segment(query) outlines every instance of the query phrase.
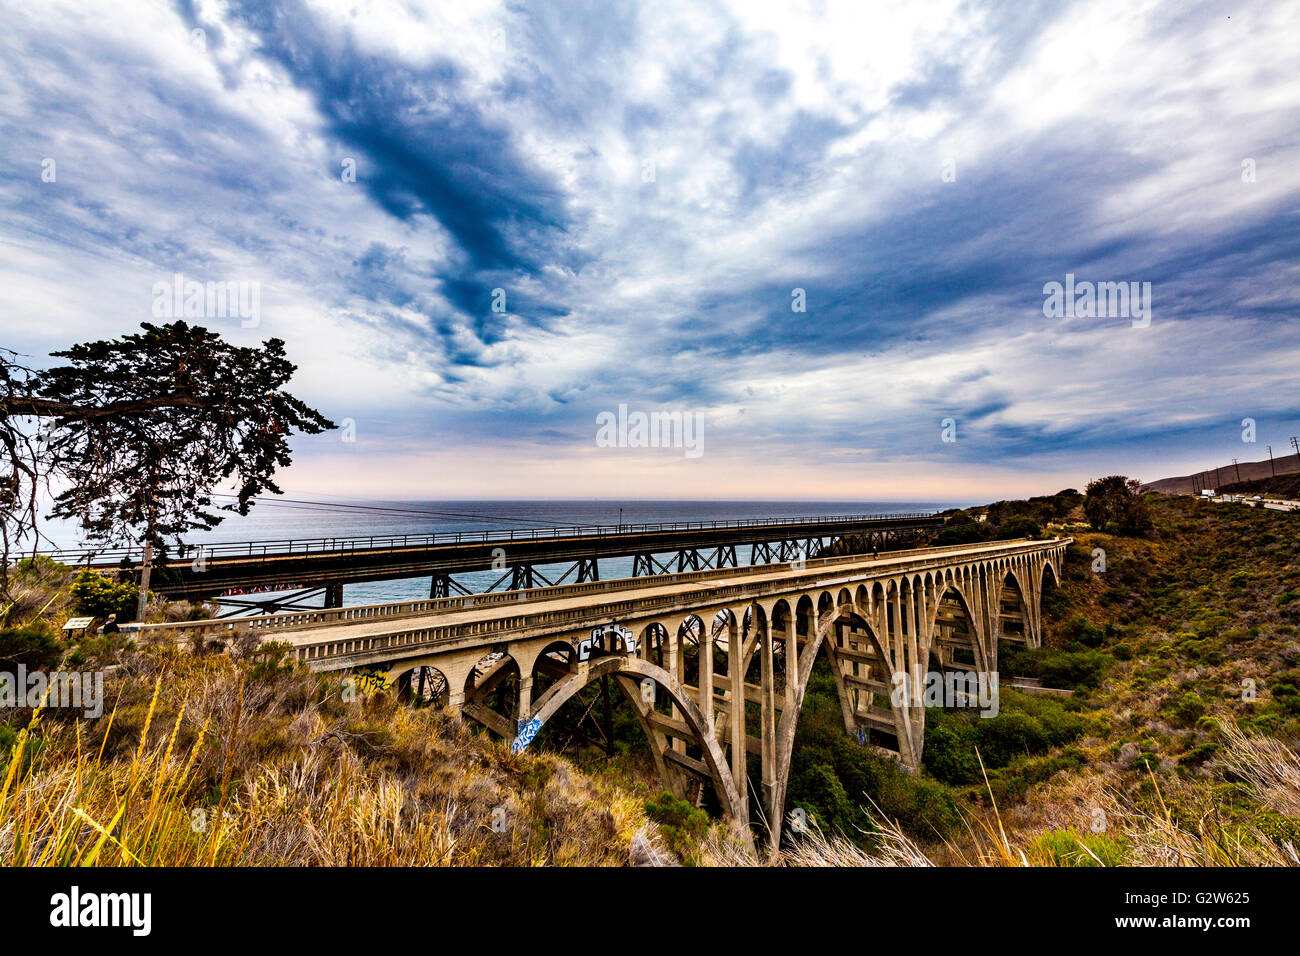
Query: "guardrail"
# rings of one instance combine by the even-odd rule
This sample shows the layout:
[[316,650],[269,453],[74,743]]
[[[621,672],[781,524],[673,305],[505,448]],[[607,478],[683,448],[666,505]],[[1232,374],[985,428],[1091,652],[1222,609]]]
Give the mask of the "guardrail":
[[[410,601],[245,617],[139,625],[136,630],[141,636],[165,637],[174,633],[178,639],[197,636],[225,639],[252,633],[269,640],[279,633],[332,624],[351,624],[526,602],[532,603],[588,594],[611,593],[653,587],[759,575],[781,568],[782,563],[776,563],[612,580]],[[956,558],[963,556],[997,557],[1068,545],[1070,538],[1052,540],[904,549],[882,553],[874,562],[886,566],[941,555]],[[805,560],[803,571],[813,571],[866,559],[866,555],[849,555]]]
[[[245,542],[219,542],[208,544],[184,544],[167,560],[181,560],[201,554],[206,558],[233,557],[287,557],[299,554],[343,554],[430,547],[440,545],[542,540],[581,537],[606,538],[663,531],[682,531],[812,524],[856,523],[937,517],[939,511],[846,515],[821,515],[780,518],[739,519],[695,522],[670,522],[606,525],[582,525],[527,529],[515,529],[303,539],[270,539]],[[38,553],[66,563],[79,564],[92,562],[105,563],[139,558],[140,550],[134,547],[58,549]]]

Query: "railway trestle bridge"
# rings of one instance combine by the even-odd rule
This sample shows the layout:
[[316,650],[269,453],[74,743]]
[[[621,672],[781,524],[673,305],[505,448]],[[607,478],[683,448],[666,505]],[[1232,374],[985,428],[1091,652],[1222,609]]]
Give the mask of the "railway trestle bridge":
[[819,655],[832,666],[846,732],[890,748],[907,768],[921,765],[926,712],[922,689],[930,673],[961,670],[996,679],[1000,642],[1041,645],[1043,588],[1057,585],[1069,539],[1010,541],[796,560],[786,564],[744,566],[378,605],[141,627],[157,637],[221,643],[243,635],[288,643],[297,659],[317,670],[371,674],[403,696],[422,698],[478,722],[522,751],[569,698],[602,677],[617,684],[635,709],[665,787],[686,800],[709,797],[722,813],[746,825],[758,799],[774,846],[779,840],[798,715]]
[[[342,607],[344,585],[427,576],[431,599],[472,593],[456,576],[492,571],[488,592],[504,588],[514,591],[600,580],[600,560],[632,558],[633,577],[722,568],[848,553],[862,553],[921,545],[945,523],[942,514],[913,512],[894,514],[861,514],[491,530],[241,542],[188,544],[154,561],[151,587],[173,600],[219,600],[236,613]],[[63,563],[86,566],[131,580],[140,580],[141,556],[137,548],[109,548],[45,552]]]

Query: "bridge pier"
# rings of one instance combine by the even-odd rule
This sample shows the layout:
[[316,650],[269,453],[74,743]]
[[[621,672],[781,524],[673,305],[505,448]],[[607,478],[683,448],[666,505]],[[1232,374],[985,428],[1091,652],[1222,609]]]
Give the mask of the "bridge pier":
[[326,585],[324,591],[324,608],[341,608],[343,605],[343,582],[331,582]]

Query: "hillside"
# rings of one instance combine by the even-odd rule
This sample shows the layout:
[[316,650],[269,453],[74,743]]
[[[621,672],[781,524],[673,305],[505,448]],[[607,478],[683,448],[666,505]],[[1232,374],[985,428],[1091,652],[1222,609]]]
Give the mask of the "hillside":
[[1029,696],[1003,687],[999,716],[983,720],[969,711],[929,711],[924,772],[912,775],[844,733],[831,674],[822,669],[801,712],[787,810],[804,809],[813,827],[773,856],[756,853],[699,809],[659,793],[636,721],[615,710],[604,741],[578,731],[597,701],[594,690],[559,715],[540,744],[519,756],[469,723],[378,695],[350,701],[341,680],[288,664],[275,645],[204,656],[172,647],[133,647],[116,638],[66,643],[55,627],[76,608],[63,596],[70,574],[48,565],[22,571],[27,597],[0,636],[0,666],[104,668],[108,706],[88,721],[66,711],[0,711],[0,863],[565,865],[823,863],[1095,864],[1298,863],[1300,821],[1300,516],[1156,495],[1149,498],[1155,529],[1147,539],[1095,533],[1082,524],[1077,492],[1053,496],[974,509],[985,521],[952,521],[952,536],[1063,533],[1075,536],[1060,588],[1046,599],[1047,647],[1002,652],[1002,672],[1074,692],[1071,698]]
[[1227,483],[1220,491],[1227,494],[1241,494],[1295,500],[1300,499],[1300,473],[1247,481]]
[[1208,471],[1190,475],[1164,478],[1144,484],[1142,490],[1167,494],[1181,494],[1194,493],[1207,486],[1217,490],[1220,483],[1225,486],[1231,482],[1267,479],[1276,476],[1300,474],[1300,455],[1277,456],[1270,464],[1269,459],[1249,462],[1240,461],[1235,465],[1230,461]]

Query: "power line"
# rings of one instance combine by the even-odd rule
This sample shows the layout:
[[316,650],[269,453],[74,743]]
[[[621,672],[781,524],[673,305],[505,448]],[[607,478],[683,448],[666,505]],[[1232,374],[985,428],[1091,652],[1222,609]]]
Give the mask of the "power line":
[[[425,509],[417,509],[334,502],[324,502],[296,499],[258,497],[251,500],[260,503],[288,507],[294,510],[329,510],[356,513],[376,513],[403,514],[494,521],[511,521],[560,527],[580,527],[570,522],[565,522],[549,517],[534,518],[472,512],[455,512]],[[233,498],[237,496],[214,492],[215,497]]]

